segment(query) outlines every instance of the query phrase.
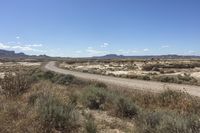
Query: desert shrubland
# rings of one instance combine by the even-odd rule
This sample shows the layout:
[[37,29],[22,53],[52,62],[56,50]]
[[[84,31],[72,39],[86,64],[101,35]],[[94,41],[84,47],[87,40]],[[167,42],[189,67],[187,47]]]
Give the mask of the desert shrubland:
[[158,93],[145,92],[133,89],[129,90],[125,88],[117,88],[106,85],[107,84],[91,81],[83,81],[71,75],[66,75],[58,74],[48,71],[44,72],[38,68],[25,72],[17,73],[15,72],[6,76],[5,79],[1,80],[0,85],[3,93],[0,93],[0,124],[0,132],[55,132],[53,133],[60,132],[66,133],[71,132],[76,132],[80,133],[85,132],[89,133],[104,132],[115,132],[113,131],[124,132],[153,133],[196,133],[200,132],[200,100],[198,97],[194,97],[183,91],[176,91],[167,89],[162,92]]

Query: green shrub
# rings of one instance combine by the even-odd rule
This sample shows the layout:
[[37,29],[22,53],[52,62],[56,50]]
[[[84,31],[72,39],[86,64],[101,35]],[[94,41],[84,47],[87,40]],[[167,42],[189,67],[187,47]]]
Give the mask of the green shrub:
[[50,80],[54,78],[55,74],[54,72],[50,71],[46,71],[46,73],[45,71],[43,75],[44,79],[49,79]]
[[143,78],[141,79],[146,80],[151,80],[150,76],[146,75],[141,77]]
[[54,96],[48,94],[48,95],[41,97],[40,100],[38,109],[43,126],[44,126],[45,132],[50,132],[54,129],[55,129],[62,132],[70,132],[77,128],[78,113],[77,113],[75,105],[71,103],[64,104],[58,99]]
[[57,75],[54,80],[54,82],[60,84],[64,85],[68,85],[72,83],[74,81],[75,77],[72,75]]
[[138,114],[139,110],[138,106],[137,106],[128,98],[123,96],[119,96],[116,100],[115,106],[114,110],[116,114],[117,115],[121,117],[125,117],[130,118],[136,117]]
[[91,109],[98,109],[103,108],[101,107],[105,104],[107,97],[107,91],[103,88],[91,87],[87,89],[83,94],[83,101],[86,106]]
[[97,133],[97,127],[94,121],[94,117],[93,119],[92,115],[86,115],[85,128],[86,133]]
[[178,83],[177,79],[175,77],[169,76],[161,76],[160,78],[159,76],[159,81],[164,82],[174,83]]

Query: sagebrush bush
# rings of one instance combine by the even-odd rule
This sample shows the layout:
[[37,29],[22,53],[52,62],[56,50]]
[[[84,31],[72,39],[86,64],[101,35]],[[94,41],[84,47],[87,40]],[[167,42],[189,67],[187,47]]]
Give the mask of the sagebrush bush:
[[118,99],[117,97],[115,105],[114,110],[116,114],[117,115],[121,117],[132,118],[137,116],[139,111],[139,110],[138,106],[133,103],[130,99],[124,96],[118,96]]
[[2,79],[1,79],[0,83],[1,89],[2,87],[3,93],[7,96],[15,96],[20,95],[27,91],[27,89],[29,89],[31,85],[32,81],[31,80],[30,75],[29,75],[24,72],[17,72],[15,73],[6,73],[4,78]]
[[50,80],[54,78],[55,74],[54,72],[50,71],[45,71],[43,75],[44,79],[50,79]]
[[72,75],[60,75],[56,76],[54,80],[56,80],[53,82],[64,85],[68,85],[74,81],[75,79],[76,78]]
[[72,103],[62,103],[59,99],[52,95],[48,94],[40,98],[39,106],[38,109],[41,120],[45,130],[45,132],[50,132],[54,129],[55,129],[62,132],[70,132],[76,129],[77,127],[78,117],[78,113],[76,110],[76,106]]
[[102,106],[106,103],[107,95],[107,91],[103,88],[92,87],[88,88],[88,89],[84,91],[82,98],[84,105],[91,109],[98,109],[102,108]]

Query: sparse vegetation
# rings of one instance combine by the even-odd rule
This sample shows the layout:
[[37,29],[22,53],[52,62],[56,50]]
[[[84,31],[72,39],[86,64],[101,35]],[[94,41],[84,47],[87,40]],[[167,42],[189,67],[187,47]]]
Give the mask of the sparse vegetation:
[[[14,72],[7,75],[1,81],[1,88],[4,93],[0,93],[0,102],[2,103],[0,106],[0,132],[63,132],[75,132],[80,133],[85,132],[89,133],[104,132],[110,132],[114,131],[125,132],[152,133],[200,133],[200,99],[196,97],[191,96],[185,92],[169,90],[169,89],[157,94],[144,92],[127,90],[123,88],[119,89],[110,87],[103,83],[82,81],[71,75],[63,75],[50,72],[44,72],[39,69],[34,69],[24,72],[16,73]],[[181,80],[190,81],[190,75],[184,75]]]
[[77,62],[70,63],[70,61],[63,62],[59,64],[60,67],[66,69],[77,71],[85,72],[89,73],[106,75],[110,76],[126,78],[145,80],[159,81],[164,82],[170,83],[187,84],[196,85],[200,85],[199,72],[198,67],[199,69],[200,65],[199,61],[195,60],[141,60],[136,60],[126,59],[122,60],[118,59],[120,60],[93,60],[95,61],[89,60],[84,60]]

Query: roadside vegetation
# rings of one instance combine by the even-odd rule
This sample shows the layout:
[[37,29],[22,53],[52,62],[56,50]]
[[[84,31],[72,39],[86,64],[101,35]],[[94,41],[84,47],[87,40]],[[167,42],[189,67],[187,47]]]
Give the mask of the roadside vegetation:
[[0,124],[0,132],[7,133],[19,132],[44,133],[55,133],[59,132],[64,133],[79,133],[115,132],[158,133],[200,133],[200,99],[196,97],[191,96],[185,92],[180,91],[166,90],[157,94],[147,92],[143,92],[135,90],[129,90],[122,88],[115,88],[107,86],[106,84],[93,81],[90,82],[81,80],[71,75],[66,75],[58,74],[48,71],[45,72],[38,68],[31,69],[27,71],[14,72],[6,73],[5,77],[0,80]]

